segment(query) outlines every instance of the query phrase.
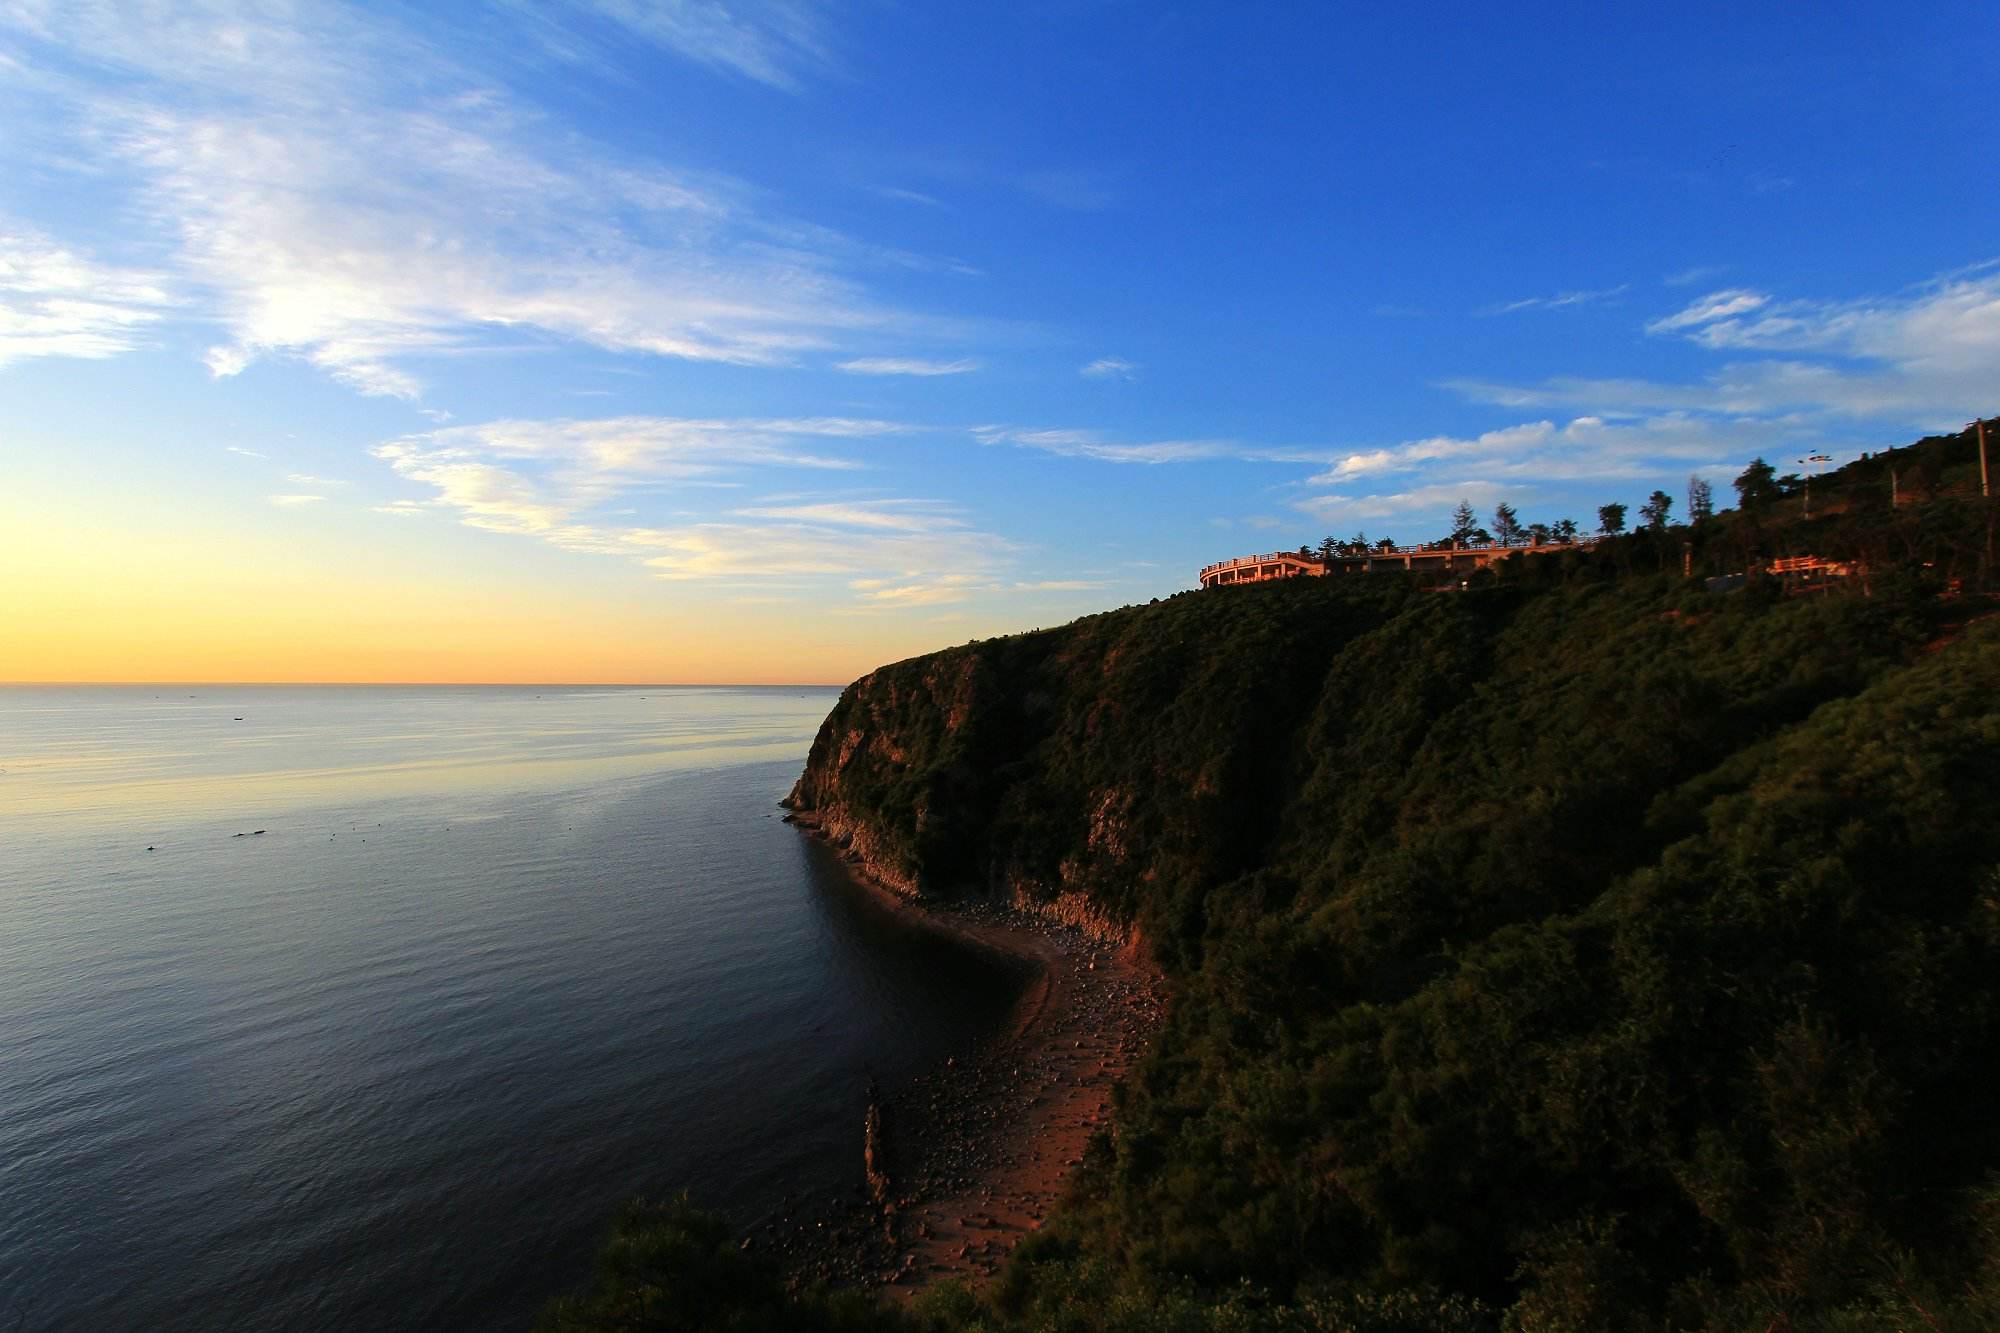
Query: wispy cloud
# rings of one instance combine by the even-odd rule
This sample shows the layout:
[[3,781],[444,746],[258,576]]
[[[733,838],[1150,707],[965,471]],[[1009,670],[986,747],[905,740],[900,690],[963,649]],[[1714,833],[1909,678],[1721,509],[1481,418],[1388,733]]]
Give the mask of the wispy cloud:
[[1153,464],[1207,460],[1235,455],[1239,450],[1233,442],[1214,440],[1173,440],[1124,442],[1108,439],[1096,431],[1076,429],[1028,429],[1000,426],[983,426],[972,429],[973,436],[985,445],[1005,445],[1033,449],[1064,456],[1089,458],[1107,462]]
[[[781,89],[797,90],[802,72],[830,67],[834,59],[820,6],[801,0],[733,0],[726,4],[711,0],[573,0],[573,6],[608,19],[651,43],[696,62]],[[573,44],[578,40],[572,29],[561,40]]]
[[1140,367],[1135,363],[1120,357],[1102,357],[1085,364],[1077,372],[1083,377],[1093,379],[1134,379]]
[[403,477],[435,487],[437,501],[477,528],[545,535],[561,544],[591,544],[589,532],[574,527],[582,514],[635,487],[710,479],[727,470],[751,466],[847,471],[860,465],[853,460],[821,450],[827,442],[884,436],[906,429],[896,423],[844,418],[709,420],[654,417],[621,417],[586,420],[508,420],[439,429],[390,440],[373,451]]
[[163,309],[172,303],[160,276],[97,262],[36,231],[0,223],[0,366],[35,357],[106,358],[138,347],[144,328],[160,319]]
[[1729,475],[1755,453],[1776,457],[1829,443],[1823,422],[1785,417],[1728,417],[1707,413],[1669,412],[1613,419],[1597,416],[1523,422],[1468,436],[1439,435],[1351,453],[1308,479],[1293,508],[1333,527],[1385,520],[1402,526],[1407,537],[1431,513],[1441,518],[1462,498],[1484,509],[1503,500],[1553,519],[1585,483],[1606,498],[1663,486],[1675,493],[1688,474]]
[[1479,313],[1486,315],[1500,315],[1535,309],[1553,309],[1604,302],[1619,296],[1630,290],[1629,283],[1610,288],[1590,290],[1570,290],[1551,295],[1527,298],[1487,308]]
[[952,509],[934,502],[913,500],[865,500],[761,505],[733,510],[738,516],[832,525],[895,532],[934,532],[964,525]]
[[1093,591],[1105,586],[1102,582],[1082,580],[997,581],[980,572],[942,571],[896,579],[867,578],[850,581],[850,586],[864,605],[863,610],[893,607],[928,606],[962,603],[973,598],[1028,593]]
[[263,460],[270,456],[264,453],[234,445],[224,446],[225,451],[246,457]]
[[289,493],[285,494],[272,494],[267,497],[271,504],[281,507],[303,507],[322,502],[326,497],[317,494],[299,493]]
[[1706,350],[1737,354],[1697,380],[1557,377],[1525,385],[1461,379],[1450,386],[1472,398],[1519,408],[1567,407],[1602,416],[1691,411],[1738,419],[1806,414],[1827,421],[1883,417],[1924,428],[1961,422],[1970,413],[1990,409],[1996,376],[2000,376],[2000,274],[1993,265],[1977,265],[1896,295],[1850,300],[1783,299],[1748,287],[1713,292],[1647,324],[1648,333],[1685,339]]
[[1634,479],[1686,471],[1693,466],[1715,462],[1762,441],[1777,440],[1801,428],[1795,423],[1766,420],[1732,422],[1699,414],[1676,413],[1631,420],[1582,415],[1562,423],[1544,420],[1516,424],[1465,437],[1442,435],[1351,453],[1305,482],[1310,487],[1344,488],[1380,476],[1446,471],[1458,476],[1506,478],[1518,484],[1538,480],[1555,483],[1584,479]]
[[1769,303],[1770,298],[1763,294],[1746,290],[1736,289],[1715,292],[1701,298],[1676,313],[1657,319],[1647,325],[1647,331],[1658,334],[1713,324],[1760,309]]
[[1433,483],[1394,492],[1312,497],[1296,506],[1316,519],[1332,524],[1383,519],[1413,519],[1417,516],[1435,514],[1441,526],[1453,507],[1463,499],[1482,509],[1518,495],[1518,489],[1488,480],[1478,478]]
[[[848,272],[885,259],[835,233],[775,214],[758,191],[722,175],[634,163],[550,125],[393,18],[306,2],[282,15],[201,0],[138,14],[110,0],[78,0],[60,12],[36,3],[0,10],[0,22],[46,58],[33,88],[53,137],[70,121],[69,154],[105,179],[129,184],[134,211],[172,244],[172,280],[201,299],[188,315],[221,323],[229,336],[205,358],[215,376],[240,374],[261,355],[298,355],[360,392],[414,399],[424,388],[416,363],[473,347],[552,336],[616,351],[751,365],[787,363],[861,330],[923,332],[933,324],[880,306]],[[817,6],[781,2],[755,6],[603,0],[602,15],[680,53],[781,86],[822,48]],[[88,289],[24,300],[0,288],[7,346],[106,356],[131,345],[131,327],[155,318],[162,287],[142,276],[88,272]],[[48,242],[13,267],[40,283],[76,256]]]
[[977,359],[965,358],[948,361],[929,360],[916,358],[869,357],[837,362],[836,369],[852,374],[926,377],[955,375],[968,373],[981,369],[981,364]]
[[1696,265],[1665,276],[1661,280],[1667,286],[1691,286],[1709,281],[1727,271],[1727,265]]
[[982,581],[979,575],[960,572],[943,572],[892,582],[873,580],[859,581],[857,591],[861,600],[875,605],[926,606],[963,602],[979,590]]
[[928,578],[939,570],[960,571],[952,576],[971,578],[991,569],[1008,544],[956,524],[912,532],[883,532],[825,522],[801,523],[739,521],[724,516],[715,520],[660,528],[632,528],[619,533],[621,553],[636,557],[659,577],[680,580],[725,579],[730,580],[852,576],[885,572],[902,581]]
[[329,488],[340,488],[352,485],[348,480],[324,477],[310,474],[294,473],[288,475],[286,480],[296,485]]
[[1075,428],[1027,428],[998,424],[972,427],[969,433],[982,444],[1030,449],[1057,455],[1126,464],[1167,464],[1229,459],[1245,462],[1324,464],[1338,459],[1339,453],[1320,447],[1294,447],[1257,444],[1228,439],[1177,439],[1130,441],[1113,438],[1098,430]]
[[388,441],[374,450],[401,478],[430,487],[431,497],[380,508],[402,516],[437,509],[474,528],[530,536],[570,551],[617,556],[638,562],[658,577],[677,580],[878,578],[881,587],[906,586],[943,570],[989,583],[1011,544],[973,529],[956,507],[921,498],[790,495],[669,522],[634,522],[626,498],[714,486],[728,473],[784,467],[818,474],[851,471],[856,461],[824,450],[838,442],[858,442],[903,432],[898,423],[844,418],[713,420],[630,417],[585,421],[506,421],[441,429]]
[[942,208],[946,207],[943,201],[929,194],[904,188],[883,186],[875,188],[875,193],[882,197],[901,202],[911,203],[931,208]]

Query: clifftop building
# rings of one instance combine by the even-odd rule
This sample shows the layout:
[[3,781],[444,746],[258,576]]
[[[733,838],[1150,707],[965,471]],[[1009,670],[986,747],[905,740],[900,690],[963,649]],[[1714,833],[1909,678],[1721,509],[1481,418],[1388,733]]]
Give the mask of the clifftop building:
[[1513,555],[1544,555],[1565,551],[1586,549],[1595,544],[1594,538],[1571,542],[1545,542],[1525,545],[1468,547],[1442,543],[1410,547],[1388,547],[1355,554],[1337,554],[1329,560],[1296,551],[1247,556],[1212,564],[1200,570],[1200,585],[1205,588],[1297,577],[1355,573],[1472,571]]
[[1319,576],[1329,572],[1319,559],[1302,556],[1295,552],[1281,552],[1265,555],[1245,556],[1207,566],[1200,571],[1200,582],[1203,587],[1304,576]]

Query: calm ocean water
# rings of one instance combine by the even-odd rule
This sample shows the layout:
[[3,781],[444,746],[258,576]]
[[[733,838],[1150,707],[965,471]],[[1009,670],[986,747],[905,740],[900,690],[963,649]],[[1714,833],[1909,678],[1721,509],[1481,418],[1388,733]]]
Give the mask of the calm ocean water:
[[581,1279],[620,1199],[687,1188],[745,1225],[801,1196],[858,1186],[866,1077],[904,1077],[966,1047],[1005,1017],[1013,979],[882,912],[776,810],[836,692],[798,689],[0,687],[0,1328],[516,1327]]

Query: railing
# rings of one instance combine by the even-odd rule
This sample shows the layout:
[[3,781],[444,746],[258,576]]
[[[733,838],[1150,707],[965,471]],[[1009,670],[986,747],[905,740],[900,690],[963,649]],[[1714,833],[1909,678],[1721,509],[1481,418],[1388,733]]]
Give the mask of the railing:
[[1578,537],[1572,541],[1545,541],[1538,543],[1523,541],[1504,543],[1494,541],[1481,544],[1456,544],[1448,542],[1425,543],[1409,546],[1373,547],[1361,552],[1339,550],[1333,558],[1337,561],[1352,561],[1409,556],[1436,556],[1501,551],[1544,552],[1571,549],[1584,549],[1595,545],[1599,537]]
[[[1438,556],[1499,551],[1520,551],[1543,552],[1592,547],[1599,539],[1595,537],[1581,537],[1569,542],[1550,541],[1539,543],[1519,542],[1503,545],[1497,542],[1474,546],[1434,543],[1371,549],[1364,552],[1338,551],[1333,558],[1335,562],[1401,558],[1411,556]],[[1241,557],[1211,564],[1202,568],[1198,577],[1202,579],[1227,570],[1286,560],[1300,561],[1310,564],[1326,564],[1317,552],[1305,556],[1295,550]]]
[[1301,556],[1297,550],[1241,557],[1230,560],[1215,563],[1205,567],[1199,572],[1202,577],[1232,568],[1244,567],[1285,560],[1301,561],[1305,563],[1319,563],[1317,555]]

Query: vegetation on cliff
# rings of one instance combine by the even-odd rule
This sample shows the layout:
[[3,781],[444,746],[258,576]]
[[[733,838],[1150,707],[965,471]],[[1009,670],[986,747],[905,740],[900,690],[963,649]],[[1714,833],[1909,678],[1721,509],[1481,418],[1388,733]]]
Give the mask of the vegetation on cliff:
[[[1984,505],[1913,537],[1876,534],[1828,488],[1815,522],[1874,545],[1869,577],[1832,594],[1788,596],[1770,580],[1719,593],[1647,559],[1662,533],[1642,531],[1583,555],[1511,561],[1461,594],[1431,593],[1400,577],[1303,579],[1193,594],[894,664],[855,683],[828,719],[793,799],[894,881],[916,891],[1080,902],[1145,934],[1176,986],[1169,1023],[1126,1088],[1065,1209],[982,1298],[951,1288],[898,1319],[923,1327],[1672,1328],[1988,1328],[2000,1317],[2000,845],[2000,622],[1977,597],[1939,598],[1949,579],[1985,577]],[[1716,561],[1809,539],[1765,512],[1716,515],[1699,541]]]

